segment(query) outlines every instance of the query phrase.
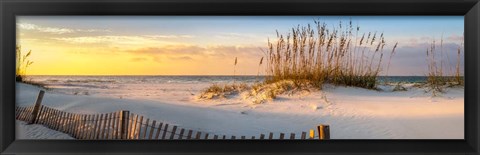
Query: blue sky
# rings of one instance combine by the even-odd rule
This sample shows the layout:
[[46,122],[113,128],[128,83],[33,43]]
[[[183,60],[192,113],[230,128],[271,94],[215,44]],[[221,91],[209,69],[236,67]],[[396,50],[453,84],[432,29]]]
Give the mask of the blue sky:
[[[143,60],[161,62],[176,56],[159,55],[154,52],[146,52],[140,49],[150,49],[174,46],[197,46],[210,53],[217,52],[210,47],[236,47],[234,51],[219,51],[224,55],[237,56],[245,59],[252,59],[252,63],[261,57],[261,52],[252,52],[252,50],[266,47],[267,38],[275,38],[275,30],[282,34],[288,33],[291,28],[300,25],[312,24],[315,18],[333,27],[341,21],[345,24],[351,20],[355,27],[358,23],[361,32],[383,32],[387,41],[387,47],[392,46],[395,42],[399,42],[397,57],[393,57],[389,75],[425,75],[426,64],[421,67],[417,66],[425,62],[425,49],[433,39],[439,40],[443,37],[448,48],[454,49],[454,46],[459,46],[463,37],[464,25],[464,16],[19,16],[17,20],[17,33],[19,41],[23,46],[39,53],[49,51],[63,52],[65,48],[73,49],[78,53],[98,52],[99,47],[103,52],[134,51],[139,51],[139,57],[131,58],[133,60]],[[245,65],[243,70],[239,73],[250,74],[256,74],[257,68],[252,65]],[[231,70],[225,71],[219,70],[210,74],[227,74]],[[49,42],[63,47],[62,48],[49,46]],[[37,57],[39,61],[44,61],[41,57]],[[174,72],[166,74],[183,74]],[[245,55],[250,52],[251,57]],[[243,51],[238,49],[244,49],[249,51]],[[181,57],[186,58],[185,54]]]

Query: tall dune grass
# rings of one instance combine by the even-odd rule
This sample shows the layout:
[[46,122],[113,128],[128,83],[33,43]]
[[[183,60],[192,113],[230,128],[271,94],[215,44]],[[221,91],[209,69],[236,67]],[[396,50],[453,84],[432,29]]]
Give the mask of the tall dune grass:
[[[310,25],[293,27],[289,33],[285,34],[279,34],[277,30],[277,39],[273,41],[268,40],[267,59],[267,72],[266,83],[272,83],[284,80],[293,80],[296,85],[310,85],[319,88],[325,83],[330,83],[338,85],[355,86],[370,89],[376,88],[376,83],[377,77],[382,68],[382,60],[385,52],[384,47],[386,44],[383,33],[371,32],[361,34],[359,26],[354,27],[351,21],[345,26],[341,22],[335,27],[328,28],[326,24],[314,19],[314,26]],[[396,43],[391,52],[395,52]]]
[[[445,60],[446,58],[449,62],[448,54],[445,54],[443,47],[443,41],[444,43],[443,36],[438,46],[434,39],[426,51],[428,67],[428,75],[427,83],[431,90],[434,96],[437,96],[437,93],[445,92],[444,91],[445,86],[464,85],[463,77],[460,72],[461,59],[462,55],[463,43],[458,47],[456,52],[457,56],[455,65],[451,64],[450,62],[446,63]],[[446,73],[445,70],[450,70],[450,74]],[[436,49],[439,45],[441,49]]]
[[25,82],[25,76],[27,72],[27,68],[34,63],[32,62],[34,61],[30,61],[29,58],[31,55],[31,50],[26,53],[27,54],[22,55],[21,47],[17,45],[16,50],[16,81],[21,82]]

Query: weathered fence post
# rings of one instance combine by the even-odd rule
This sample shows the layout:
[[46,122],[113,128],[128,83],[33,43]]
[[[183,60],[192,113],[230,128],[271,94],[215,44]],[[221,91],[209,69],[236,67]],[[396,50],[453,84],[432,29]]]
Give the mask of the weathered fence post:
[[330,136],[329,125],[325,125],[321,124],[318,126],[317,127],[319,135],[319,139],[322,140],[330,139]]
[[128,122],[129,118],[128,118],[130,114],[129,115],[129,111],[126,111],[122,110],[121,113],[121,117],[120,115],[121,121],[121,132],[120,130],[121,139],[127,139],[128,137],[128,131],[127,133],[128,126]]
[[41,90],[40,91],[38,95],[37,99],[35,103],[34,108],[32,112],[32,116],[28,124],[33,124],[35,121],[37,117],[41,103],[42,102],[45,91]]

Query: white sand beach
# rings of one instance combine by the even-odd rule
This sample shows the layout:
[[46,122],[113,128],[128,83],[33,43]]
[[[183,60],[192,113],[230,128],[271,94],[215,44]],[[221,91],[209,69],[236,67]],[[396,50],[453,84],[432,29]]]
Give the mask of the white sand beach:
[[[449,88],[441,96],[433,97],[431,93],[426,93],[424,89],[406,85],[407,91],[391,91],[391,87],[384,86],[382,91],[370,90],[359,88],[325,85],[322,91],[305,91],[289,95],[280,95],[276,100],[260,104],[253,104],[245,100],[239,95],[228,98],[204,101],[196,98],[200,91],[208,86],[208,83],[188,84],[173,84],[165,83],[155,85],[155,93],[149,93],[150,89],[141,91],[121,89],[115,91],[125,91],[124,96],[97,94],[80,94],[74,95],[47,90],[42,104],[51,107],[64,111],[75,113],[90,114],[112,112],[120,110],[128,110],[132,113],[143,115],[156,120],[176,125],[182,128],[191,129],[221,135],[243,135],[248,137],[273,132],[277,137],[279,133],[299,133],[313,129],[319,124],[330,124],[331,139],[464,139],[464,89],[459,87]],[[53,133],[47,129],[37,128],[41,125],[25,125],[17,121],[17,139],[64,139],[69,137],[64,135]],[[40,88],[32,85],[17,83],[17,106],[28,106],[33,105]],[[32,128],[27,126],[35,126],[36,130]]]

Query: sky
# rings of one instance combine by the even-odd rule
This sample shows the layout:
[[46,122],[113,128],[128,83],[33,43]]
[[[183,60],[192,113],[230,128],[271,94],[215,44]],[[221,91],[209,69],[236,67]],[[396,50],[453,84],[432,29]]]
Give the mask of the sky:
[[[336,27],[341,20],[345,24],[351,20],[354,25],[360,26],[360,33],[376,32],[385,34],[386,49],[392,48],[394,44],[398,42],[396,53],[392,58],[388,72],[383,67],[381,74],[410,76],[414,75],[421,76],[427,74],[426,51],[432,40],[444,40],[443,47],[446,52],[445,62],[455,63],[457,49],[463,41],[464,23],[464,16],[17,16],[17,45],[21,46],[22,52],[33,51],[29,59],[34,62],[27,70],[27,75],[230,75],[234,74],[234,61],[237,56],[238,62],[235,68],[236,75],[257,75],[259,68],[259,62],[267,45],[268,39],[275,39],[277,29],[280,34],[285,34],[298,25],[312,24],[315,19],[325,23],[330,27]],[[264,66],[260,66],[261,74],[264,74]],[[463,58],[461,67],[463,72]]]

